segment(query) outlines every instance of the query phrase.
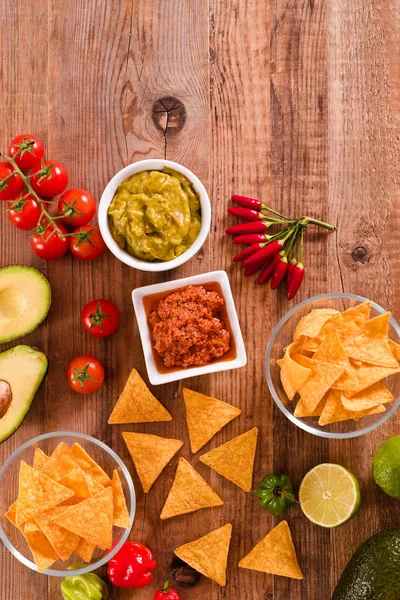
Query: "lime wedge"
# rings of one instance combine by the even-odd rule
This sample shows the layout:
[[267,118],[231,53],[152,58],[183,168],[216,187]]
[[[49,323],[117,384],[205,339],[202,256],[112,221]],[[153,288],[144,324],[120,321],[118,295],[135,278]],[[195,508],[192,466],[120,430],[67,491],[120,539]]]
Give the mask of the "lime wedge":
[[316,466],[306,474],[301,484],[299,492],[299,500],[303,512],[310,521],[323,527],[330,528],[338,527],[352,518],[356,513],[360,504],[360,490],[358,482],[354,475],[345,468],[337,464],[325,463]]

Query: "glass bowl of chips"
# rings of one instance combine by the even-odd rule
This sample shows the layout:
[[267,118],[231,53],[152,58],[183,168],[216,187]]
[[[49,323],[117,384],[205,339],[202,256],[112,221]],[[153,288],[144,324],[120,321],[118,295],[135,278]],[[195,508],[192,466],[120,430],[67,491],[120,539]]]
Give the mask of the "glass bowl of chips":
[[377,304],[358,295],[341,293],[334,293],[315,296],[298,304],[287,313],[275,327],[267,347],[265,368],[268,386],[274,401],[287,418],[303,430],[321,437],[337,439],[344,439],[360,436],[370,432],[384,423],[395,413],[400,404],[400,327],[390,314]]
[[104,565],[121,547],[128,538],[135,515],[136,499],[134,486],[128,470],[117,454],[102,442],[85,434],[61,431],[41,435],[23,444],[6,460],[0,471],[1,494],[0,499],[1,516],[0,523],[0,538],[11,553],[22,563],[33,570],[52,576],[64,577],[72,575],[80,575],[90,572]]

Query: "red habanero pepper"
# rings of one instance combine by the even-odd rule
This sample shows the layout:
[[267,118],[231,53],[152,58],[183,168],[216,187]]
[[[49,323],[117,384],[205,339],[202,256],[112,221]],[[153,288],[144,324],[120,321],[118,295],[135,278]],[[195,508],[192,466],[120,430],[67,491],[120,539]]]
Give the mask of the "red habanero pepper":
[[121,588],[143,588],[150,584],[153,578],[152,570],[154,570],[157,564],[153,558],[150,549],[140,543],[132,542],[126,542],[116,554],[108,562],[108,567],[107,572],[110,582],[114,585]]
[[296,258],[292,258],[288,263],[288,266],[286,274],[286,282],[288,286],[290,282],[290,281],[293,271],[297,264],[297,262]]
[[233,239],[233,243],[239,244],[250,245],[254,244],[255,243],[260,243],[267,242],[270,238],[271,237],[261,233],[252,233],[254,234],[250,234],[240,235],[238,236]]
[[260,200],[244,196],[234,194],[231,198],[233,202],[234,202],[246,208],[250,208],[259,211],[266,208],[262,203]]
[[288,263],[286,254],[282,253],[280,260],[276,264],[273,271],[271,281],[271,289],[276,289],[280,284],[284,278],[288,267]]
[[259,285],[263,285],[265,283],[269,280],[271,276],[275,266],[279,261],[281,257],[281,253],[277,253],[263,268],[263,269],[260,274],[258,279],[258,283]]
[[173,589],[169,587],[169,577],[164,584],[162,589],[161,589],[156,592],[153,600],[180,600],[180,597],[178,593]]
[[249,222],[241,223],[231,226],[226,229],[225,233],[233,235],[237,235],[255,233],[261,233],[265,231],[268,227],[270,223],[267,223],[263,220],[253,221]]
[[243,260],[261,248],[259,243],[256,243],[249,246],[236,255],[233,259],[233,262],[238,262]]
[[283,239],[277,239],[271,242],[266,243],[262,248],[244,260],[243,265],[245,267],[257,264],[257,262],[261,266],[269,259],[276,254],[281,250],[285,242],[285,238]]
[[267,220],[267,217],[258,211],[249,208],[237,207],[229,207],[228,212],[233,215],[239,217],[248,221]]
[[288,281],[287,294],[287,299],[290,300],[296,295],[299,288],[303,280],[305,272],[303,263],[299,262],[294,268],[289,282]]

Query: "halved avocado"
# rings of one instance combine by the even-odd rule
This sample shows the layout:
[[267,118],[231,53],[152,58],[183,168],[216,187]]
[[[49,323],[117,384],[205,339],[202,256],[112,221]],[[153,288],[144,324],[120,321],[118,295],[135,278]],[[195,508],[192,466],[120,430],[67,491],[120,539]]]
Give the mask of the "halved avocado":
[[47,371],[48,361],[45,354],[27,345],[19,345],[0,353],[0,415],[0,442],[4,441],[19,427],[27,413],[38,389]]
[[51,302],[51,287],[46,277],[33,267],[18,265],[0,267],[0,343],[8,342],[32,332],[45,318],[49,310]]

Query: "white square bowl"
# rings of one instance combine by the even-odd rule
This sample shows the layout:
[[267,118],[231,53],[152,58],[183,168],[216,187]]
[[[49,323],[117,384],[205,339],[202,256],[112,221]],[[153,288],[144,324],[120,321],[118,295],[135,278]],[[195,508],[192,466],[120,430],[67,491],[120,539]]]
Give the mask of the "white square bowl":
[[[140,334],[148,374],[151,384],[158,385],[196,376],[234,369],[245,366],[247,362],[246,352],[228,277],[225,271],[220,270],[163,283],[146,286],[133,290],[132,298]],[[224,298],[231,331],[235,341],[236,355],[231,360],[222,358],[204,366],[178,369],[171,369],[171,372],[160,372],[155,361],[150,329],[143,300],[147,296],[180,289],[190,285],[201,285],[210,283],[218,283],[221,289]]]

